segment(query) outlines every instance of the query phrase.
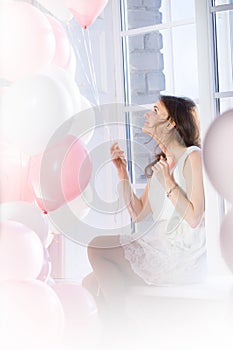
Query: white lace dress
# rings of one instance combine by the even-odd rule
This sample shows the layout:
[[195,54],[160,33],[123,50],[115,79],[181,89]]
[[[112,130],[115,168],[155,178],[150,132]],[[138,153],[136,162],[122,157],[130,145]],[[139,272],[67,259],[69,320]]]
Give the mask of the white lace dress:
[[[153,215],[154,223],[144,232],[133,234],[121,235],[120,240],[122,246],[127,260],[129,261],[134,272],[142,278],[147,284],[160,286],[199,283],[206,277],[206,244],[204,222],[204,218],[199,226],[195,228],[191,228],[175,209],[169,198],[167,198],[164,189],[160,184],[156,177],[152,175],[149,191],[149,199]],[[195,146],[187,147],[185,152],[179,160],[174,170],[174,178],[177,184],[186,192],[185,184],[185,180],[183,176],[183,168],[185,160],[190,152],[201,149]]]

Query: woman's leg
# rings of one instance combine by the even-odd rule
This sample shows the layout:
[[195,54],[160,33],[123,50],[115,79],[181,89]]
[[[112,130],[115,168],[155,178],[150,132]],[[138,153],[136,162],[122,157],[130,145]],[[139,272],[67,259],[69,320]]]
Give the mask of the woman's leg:
[[[123,249],[120,243],[119,236],[100,236],[102,237],[97,237],[92,240],[88,247],[88,257],[93,269],[93,276],[88,278],[93,281],[89,282],[89,287],[86,279],[86,286],[97,293],[97,284],[100,286],[100,289],[110,310],[116,313],[122,314],[124,311],[124,304],[123,302],[126,289],[129,282],[144,283],[141,278],[134,273],[128,260],[125,258]],[[95,285],[94,280],[95,276],[97,283]]]
[[92,272],[86,276],[85,277],[82,282],[82,286],[88,290],[91,293],[95,300],[99,311],[100,311],[105,308],[105,300],[94,272]]

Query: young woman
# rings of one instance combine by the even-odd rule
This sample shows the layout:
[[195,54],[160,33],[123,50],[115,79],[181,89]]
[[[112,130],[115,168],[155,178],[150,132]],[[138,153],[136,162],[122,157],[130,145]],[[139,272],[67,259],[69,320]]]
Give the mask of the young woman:
[[94,271],[84,279],[83,284],[98,300],[105,301],[107,305],[121,312],[123,305],[123,296],[129,282],[160,286],[196,283],[202,281],[205,275],[206,267],[205,252],[206,254],[204,223],[204,212],[205,204],[202,173],[202,165],[199,134],[199,123],[194,102],[190,99],[171,96],[161,96],[154,106],[152,110],[146,113],[143,131],[153,137],[162,152],[156,155],[156,160],[147,166],[146,171],[148,182],[141,197],[137,197],[132,191],[127,171],[124,153],[119,147],[118,143],[114,143],[110,150],[113,164],[116,168],[123,190],[126,205],[133,221],[143,220],[149,213],[153,214],[154,224],[149,231],[143,233],[137,238],[132,235],[106,236],[96,237],[90,244],[88,248],[88,257]]

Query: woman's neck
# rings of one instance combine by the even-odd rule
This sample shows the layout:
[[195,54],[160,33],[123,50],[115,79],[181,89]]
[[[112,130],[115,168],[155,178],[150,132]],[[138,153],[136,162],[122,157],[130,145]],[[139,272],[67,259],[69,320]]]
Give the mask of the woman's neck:
[[172,143],[168,144],[170,145],[159,145],[159,146],[162,151],[166,156],[168,162],[176,164],[182,155],[185,151],[187,147],[179,144],[176,142]]

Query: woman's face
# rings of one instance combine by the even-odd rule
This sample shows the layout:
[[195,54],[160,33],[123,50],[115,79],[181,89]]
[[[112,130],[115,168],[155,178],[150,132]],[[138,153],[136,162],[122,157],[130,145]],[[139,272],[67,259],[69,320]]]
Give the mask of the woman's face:
[[159,100],[158,100],[151,111],[149,111],[144,115],[145,119],[145,122],[142,131],[156,138],[156,135],[158,138],[166,127],[166,120],[169,124],[168,120],[169,118],[168,112],[166,108],[163,103]]

